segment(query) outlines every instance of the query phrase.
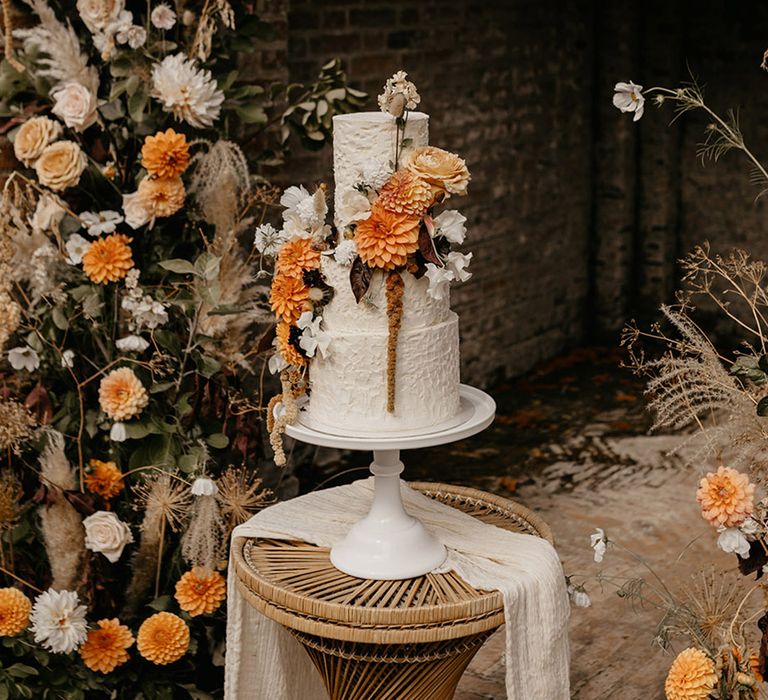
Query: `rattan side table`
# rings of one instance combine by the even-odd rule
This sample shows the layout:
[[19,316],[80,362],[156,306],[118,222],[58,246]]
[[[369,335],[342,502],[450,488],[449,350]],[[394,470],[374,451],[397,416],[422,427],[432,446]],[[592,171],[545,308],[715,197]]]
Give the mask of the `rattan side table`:
[[[501,593],[476,590],[453,573],[430,574],[406,580],[382,581],[354,578],[335,569],[330,563],[329,550],[302,542],[261,539],[239,538],[232,542],[237,585],[249,604],[290,631],[303,646],[320,673],[331,700],[451,700],[460,677],[482,644],[504,621]],[[539,516],[515,502],[474,489],[441,484],[410,483],[413,488],[489,523],[512,531],[539,536],[553,542],[551,530]]]

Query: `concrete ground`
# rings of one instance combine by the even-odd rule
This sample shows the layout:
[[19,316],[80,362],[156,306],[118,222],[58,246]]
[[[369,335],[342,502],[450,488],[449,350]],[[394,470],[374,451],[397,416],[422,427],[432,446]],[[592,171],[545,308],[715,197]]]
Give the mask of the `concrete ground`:
[[[735,572],[735,559],[716,550],[714,530],[701,518],[695,499],[697,480],[706,468],[686,468],[682,457],[667,454],[682,437],[648,434],[649,420],[644,408],[643,383],[621,367],[617,350],[586,347],[544,365],[526,377],[493,390],[499,409],[495,424],[483,434],[453,445],[404,454],[405,478],[466,484],[512,498],[539,512],[552,527],[565,572],[581,579],[594,577],[601,571],[615,577],[648,576],[648,572],[627,553],[610,547],[602,565],[595,564],[588,538],[597,526],[605,529],[607,535],[646,560],[675,592],[684,590],[694,575],[713,566],[730,573],[730,581],[744,581]],[[664,652],[652,644],[660,616],[656,609],[634,605],[618,595],[614,586],[598,584],[594,579],[586,582],[593,606],[573,609],[571,619],[571,697],[580,700],[664,700],[663,683],[674,652]],[[497,632],[481,649],[461,681],[455,700],[499,700],[504,698],[503,635]],[[343,466],[349,470],[364,469],[361,459],[351,455]],[[675,649],[680,652],[682,642],[675,639]],[[357,478],[360,473],[352,471],[346,476]]]

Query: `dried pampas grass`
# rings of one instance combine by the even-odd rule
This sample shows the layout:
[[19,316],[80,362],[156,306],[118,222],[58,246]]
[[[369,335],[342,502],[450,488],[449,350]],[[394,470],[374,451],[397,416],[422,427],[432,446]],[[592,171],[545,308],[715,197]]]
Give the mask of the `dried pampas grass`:
[[39,508],[40,526],[52,574],[52,587],[57,590],[71,590],[75,588],[81,563],[85,556],[84,531],[81,516],[64,496],[63,491],[77,489],[77,477],[75,469],[71,466],[64,452],[64,438],[60,433],[49,431],[47,445],[40,457],[40,476],[42,484],[52,491],[53,502]]

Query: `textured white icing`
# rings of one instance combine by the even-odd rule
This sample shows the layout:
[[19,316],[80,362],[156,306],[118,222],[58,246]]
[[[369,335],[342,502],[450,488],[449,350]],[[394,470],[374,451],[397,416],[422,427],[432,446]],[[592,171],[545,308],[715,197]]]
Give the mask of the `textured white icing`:
[[[324,329],[337,332],[385,332],[388,327],[386,304],[385,277],[381,271],[374,272],[368,292],[358,305],[353,293],[349,279],[350,267],[341,265],[328,256],[323,256],[321,263],[321,270],[328,284],[334,288],[334,297],[323,309]],[[404,285],[402,329],[418,328],[445,322],[451,313],[449,299],[435,300],[427,295],[429,283],[426,278],[416,279],[411,273],[402,273]]]
[[[339,115],[333,117],[334,172],[335,186],[334,200],[336,213],[341,209],[341,197],[358,182],[363,168],[370,160],[387,163],[395,160],[396,122],[391,115],[380,112],[365,112],[353,114]],[[405,157],[411,150],[428,144],[428,115],[418,112],[410,112],[408,117],[402,138],[411,140],[402,150],[401,158]],[[336,221],[337,227],[341,229],[347,222]]]
[[387,413],[387,332],[343,333],[329,331],[332,337],[329,356],[325,359],[315,357],[310,369],[311,390],[306,421],[310,426],[327,431],[385,433],[409,429],[429,428],[455,416],[459,410],[459,351],[458,318],[455,313],[449,311],[449,319],[437,325],[401,331],[398,341],[397,355],[395,413]]

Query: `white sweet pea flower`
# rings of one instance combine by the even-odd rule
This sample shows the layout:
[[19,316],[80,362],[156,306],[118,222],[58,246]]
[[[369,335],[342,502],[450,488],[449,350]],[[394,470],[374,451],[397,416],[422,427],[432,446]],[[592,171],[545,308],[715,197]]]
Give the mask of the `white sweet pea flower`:
[[263,255],[272,257],[276,256],[279,250],[286,241],[287,243],[287,237],[282,230],[278,231],[271,224],[267,223],[257,227],[255,233],[254,244],[257,250]]
[[40,360],[39,356],[35,350],[29,346],[11,348],[8,352],[8,360],[12,368],[16,370],[24,370],[32,372],[38,369],[40,365]]
[[68,254],[66,261],[71,265],[79,265],[82,261],[84,255],[92,243],[79,234],[73,233],[68,239],[65,245]]
[[125,442],[128,438],[127,431],[124,423],[118,421],[112,424],[110,431],[110,440],[117,442]]
[[50,193],[44,193],[37,201],[36,208],[34,213],[30,220],[30,225],[36,233],[46,233],[57,227],[65,215],[64,203],[57,196]]
[[449,283],[455,279],[454,272],[445,267],[439,267],[431,262],[426,265],[427,270],[425,275],[429,281],[429,285],[427,293],[432,299],[440,300],[444,299],[449,287]]
[[284,359],[279,349],[276,336],[273,340],[272,344],[274,351],[270,357],[268,363],[268,368],[271,374],[278,374],[291,365]]
[[745,536],[750,541],[754,541],[760,530],[760,525],[753,517],[748,517],[737,527]]
[[339,208],[336,214],[337,221],[343,226],[370,217],[371,203],[367,197],[361,193],[355,190],[347,190],[342,196]]
[[286,189],[280,199],[280,204],[287,210],[292,210],[297,208],[302,202],[311,197],[311,196],[304,186],[291,186]]
[[74,360],[75,354],[72,349],[68,349],[62,352],[61,363],[62,367],[71,369],[74,365]]
[[170,30],[176,22],[176,14],[167,3],[161,3],[152,10],[150,17],[150,21],[155,28],[165,30]]
[[123,29],[122,29],[115,34],[118,44],[128,44],[130,48],[137,49],[145,44],[147,35],[145,28],[139,25],[131,25]]
[[598,563],[602,563],[606,550],[608,541],[604,531],[602,528],[596,528],[596,532],[590,536],[590,545],[594,551],[594,561]]
[[86,228],[89,235],[95,237],[105,234],[113,233],[116,229],[117,225],[123,222],[124,218],[119,212],[111,210],[104,210],[99,212],[83,211],[79,216],[83,228]]
[[149,347],[149,342],[141,336],[135,335],[129,335],[115,341],[115,344],[118,349],[124,352],[142,352]]
[[722,528],[718,528],[719,534],[717,542],[719,548],[727,553],[736,553],[742,558],[748,558],[750,550],[750,543],[741,531],[737,528]]
[[449,241],[456,244],[462,244],[466,235],[466,217],[456,210],[446,210],[433,220],[437,230],[435,234],[444,236]]
[[216,484],[212,479],[205,477],[199,477],[194,480],[191,489],[191,493],[196,496],[215,496],[218,492],[218,488]]
[[574,585],[569,583],[567,587],[567,591],[572,604],[577,607],[587,608],[591,606],[591,599],[582,585]]
[[355,258],[358,254],[357,245],[353,239],[343,239],[337,246],[334,251],[333,256],[337,263],[344,266],[351,266]]
[[618,82],[615,86],[615,93],[613,97],[613,104],[623,113],[630,112],[634,112],[633,121],[637,121],[642,117],[644,109],[645,98],[642,94],[643,86],[635,84],[631,81],[627,82]]
[[304,350],[308,357],[314,357],[318,350],[323,358],[327,356],[328,347],[331,341],[331,336],[319,328],[322,321],[322,316],[317,316],[314,320],[312,311],[305,311],[299,318],[296,325],[302,332],[299,342],[300,347]]
[[125,223],[129,225],[132,229],[137,229],[146,224],[153,222],[152,212],[146,207],[137,192],[126,194],[123,195],[123,210]]
[[449,253],[446,260],[446,266],[454,275],[454,279],[461,282],[464,282],[471,278],[472,274],[466,270],[473,256],[473,253],[463,254],[455,251]]

